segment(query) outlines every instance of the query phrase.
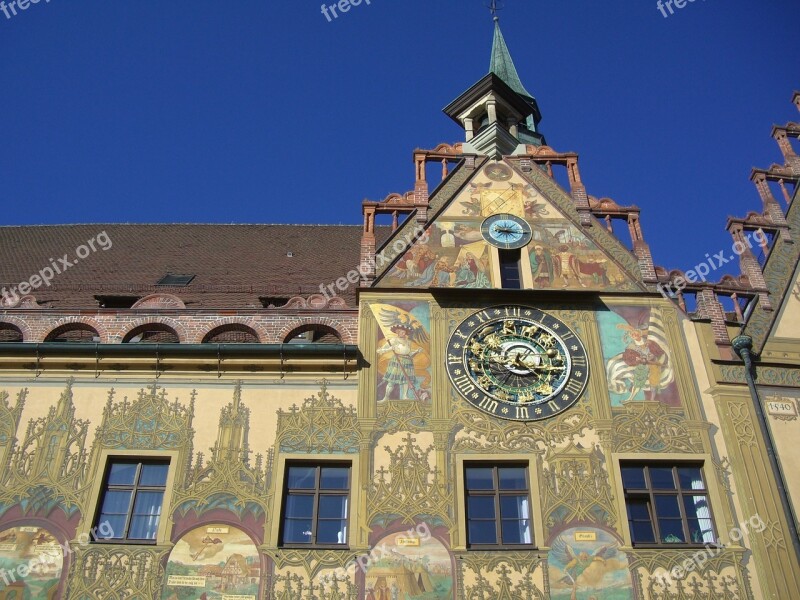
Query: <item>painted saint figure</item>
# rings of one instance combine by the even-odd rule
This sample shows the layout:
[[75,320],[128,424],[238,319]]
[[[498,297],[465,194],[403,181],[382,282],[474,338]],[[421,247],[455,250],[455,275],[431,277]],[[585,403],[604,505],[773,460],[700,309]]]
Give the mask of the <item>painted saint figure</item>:
[[536,245],[533,252],[530,255],[530,259],[534,284],[538,287],[548,288],[552,286],[554,277],[554,269],[552,257],[545,250],[542,245]]
[[377,350],[378,354],[392,352],[384,378],[386,385],[384,394],[380,401],[392,398],[395,388],[399,388],[399,399],[412,399],[414,394],[409,394],[409,389],[414,387],[417,380],[413,361],[413,357],[422,350],[418,348],[413,351],[409,338],[410,329],[400,324],[391,326],[390,330],[396,335],[387,339],[385,344]]
[[440,258],[437,262],[435,268],[435,282],[431,285],[438,287],[450,287],[451,281],[451,273],[455,273],[455,268],[450,266],[449,262],[449,258],[445,256]]
[[379,402],[391,399],[399,400],[414,399],[422,400],[424,395],[420,390],[420,379],[417,375],[414,357],[424,351],[421,345],[428,341],[428,335],[421,323],[409,313],[393,310],[382,309],[380,316],[381,322],[392,334],[387,336],[384,344],[376,350],[378,355],[388,354],[389,358],[387,367],[383,376],[384,392]]

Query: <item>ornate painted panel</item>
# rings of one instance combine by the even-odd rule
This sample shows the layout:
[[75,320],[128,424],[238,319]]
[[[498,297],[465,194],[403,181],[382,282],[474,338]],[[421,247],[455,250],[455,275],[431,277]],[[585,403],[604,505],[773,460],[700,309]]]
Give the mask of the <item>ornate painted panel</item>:
[[518,218],[530,228],[530,241],[522,250],[529,259],[534,286],[539,289],[610,290],[633,290],[637,288],[632,279],[606,251],[538,189],[504,163],[490,163],[485,169],[477,173],[462,192],[455,197],[427,230],[423,239],[412,245],[395,263],[380,282],[380,287],[432,288],[498,288],[501,284],[493,273],[492,264],[496,251],[485,238],[482,228],[485,218],[503,213]]
[[624,600],[635,600],[626,554],[619,550],[620,542],[609,532],[601,528],[576,526],[567,528],[554,535],[549,544],[551,549],[548,555],[552,600]]
[[607,384],[612,407],[620,407],[632,401],[658,401],[673,408],[681,405],[676,381],[672,349],[669,344],[662,309],[654,307],[612,305],[605,311],[598,311],[597,321],[600,332]]
[[386,535],[375,544],[372,554],[376,559],[370,562],[365,574],[365,600],[453,600],[454,595],[452,557],[443,543],[431,536],[409,535],[405,531]]
[[[18,526],[0,531],[0,598],[16,598],[20,600],[33,600],[55,598],[61,576],[63,564],[63,554],[61,546],[53,535],[47,529],[37,526]],[[16,596],[11,595],[16,592]]]
[[254,543],[245,533],[235,527],[224,524],[210,523],[191,530],[179,539],[169,556],[161,600],[190,600],[235,597],[239,600],[257,600],[262,576],[262,561]]
[[378,323],[377,354],[377,397],[379,403],[388,400],[415,400],[425,402],[430,401],[431,387],[430,306],[428,302],[411,301],[405,302],[394,301],[383,303],[373,303],[368,306]]

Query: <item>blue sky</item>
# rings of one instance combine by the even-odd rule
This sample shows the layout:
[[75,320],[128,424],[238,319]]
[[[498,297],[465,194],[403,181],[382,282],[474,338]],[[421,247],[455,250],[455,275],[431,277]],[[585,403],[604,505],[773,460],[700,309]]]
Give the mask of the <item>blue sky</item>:
[[[370,0],[329,22],[320,10],[320,0],[286,0],[89,2],[80,0],[42,0],[9,19],[0,13],[2,115],[0,119],[0,197],[3,201],[1,224],[120,222],[360,223],[360,202],[413,188],[412,149],[463,140],[463,132],[440,110],[488,71],[493,23],[483,0]],[[695,0],[665,19],[652,0],[627,1],[567,0],[548,2],[509,0],[501,14],[501,25],[525,86],[537,97],[544,117],[540,127],[553,148],[581,154],[581,174],[590,194],[641,206],[643,228],[658,264],[685,270],[732,243],[724,229],[725,217],[762,209],[748,176],[751,168],[781,161],[777,146],[769,136],[771,124],[800,119],[789,100],[800,84],[797,0]]]

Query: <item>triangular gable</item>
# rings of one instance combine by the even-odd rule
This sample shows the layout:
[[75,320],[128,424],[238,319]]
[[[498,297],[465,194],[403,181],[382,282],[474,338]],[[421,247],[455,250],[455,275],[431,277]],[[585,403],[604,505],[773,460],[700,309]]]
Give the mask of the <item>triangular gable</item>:
[[792,343],[796,346],[800,338],[800,262],[795,268],[788,292],[780,300],[780,304],[775,310],[776,316],[767,339],[766,349],[770,349],[772,342]]
[[[536,167],[527,175],[514,168],[512,161],[487,161],[465,178],[464,167],[450,176],[461,175],[462,182],[425,228],[425,235],[408,235],[408,222],[385,247],[393,247],[391,264],[379,275],[374,287],[393,288],[500,288],[495,249],[482,237],[481,224],[489,215],[507,213],[527,220],[534,238],[522,251],[521,268],[529,270],[534,289],[605,291],[643,291],[636,258],[601,226],[581,227],[572,199],[546,174]],[[402,238],[411,240],[404,250],[394,255]]]
[[[773,309],[766,308],[758,301],[745,326],[744,333],[752,338],[754,352],[763,355],[767,351],[765,346],[769,343],[771,352],[775,352],[774,356],[780,356],[785,352],[796,352],[793,337],[798,330],[797,324],[793,322],[793,314],[797,309],[800,292],[800,245],[780,234],[773,243],[764,267],[764,278],[767,284]],[[787,208],[786,219],[792,232],[800,230],[800,203],[794,202]]]

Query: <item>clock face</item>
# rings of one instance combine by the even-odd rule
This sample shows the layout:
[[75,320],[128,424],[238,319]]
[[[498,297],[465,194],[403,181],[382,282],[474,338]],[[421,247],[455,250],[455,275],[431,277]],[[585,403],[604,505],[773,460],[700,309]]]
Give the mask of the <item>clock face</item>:
[[478,312],[464,320],[452,334],[447,346],[447,369],[451,382],[462,396],[477,408],[501,418],[516,420],[540,420],[559,414],[574,404],[582,393],[588,380],[588,365],[586,352],[580,340],[563,322],[548,314],[530,307],[513,305],[491,307]]
[[485,219],[481,226],[481,231],[485,240],[496,247],[504,249],[513,249],[522,248],[530,242],[532,235],[531,228],[525,220],[510,214],[495,214]]

